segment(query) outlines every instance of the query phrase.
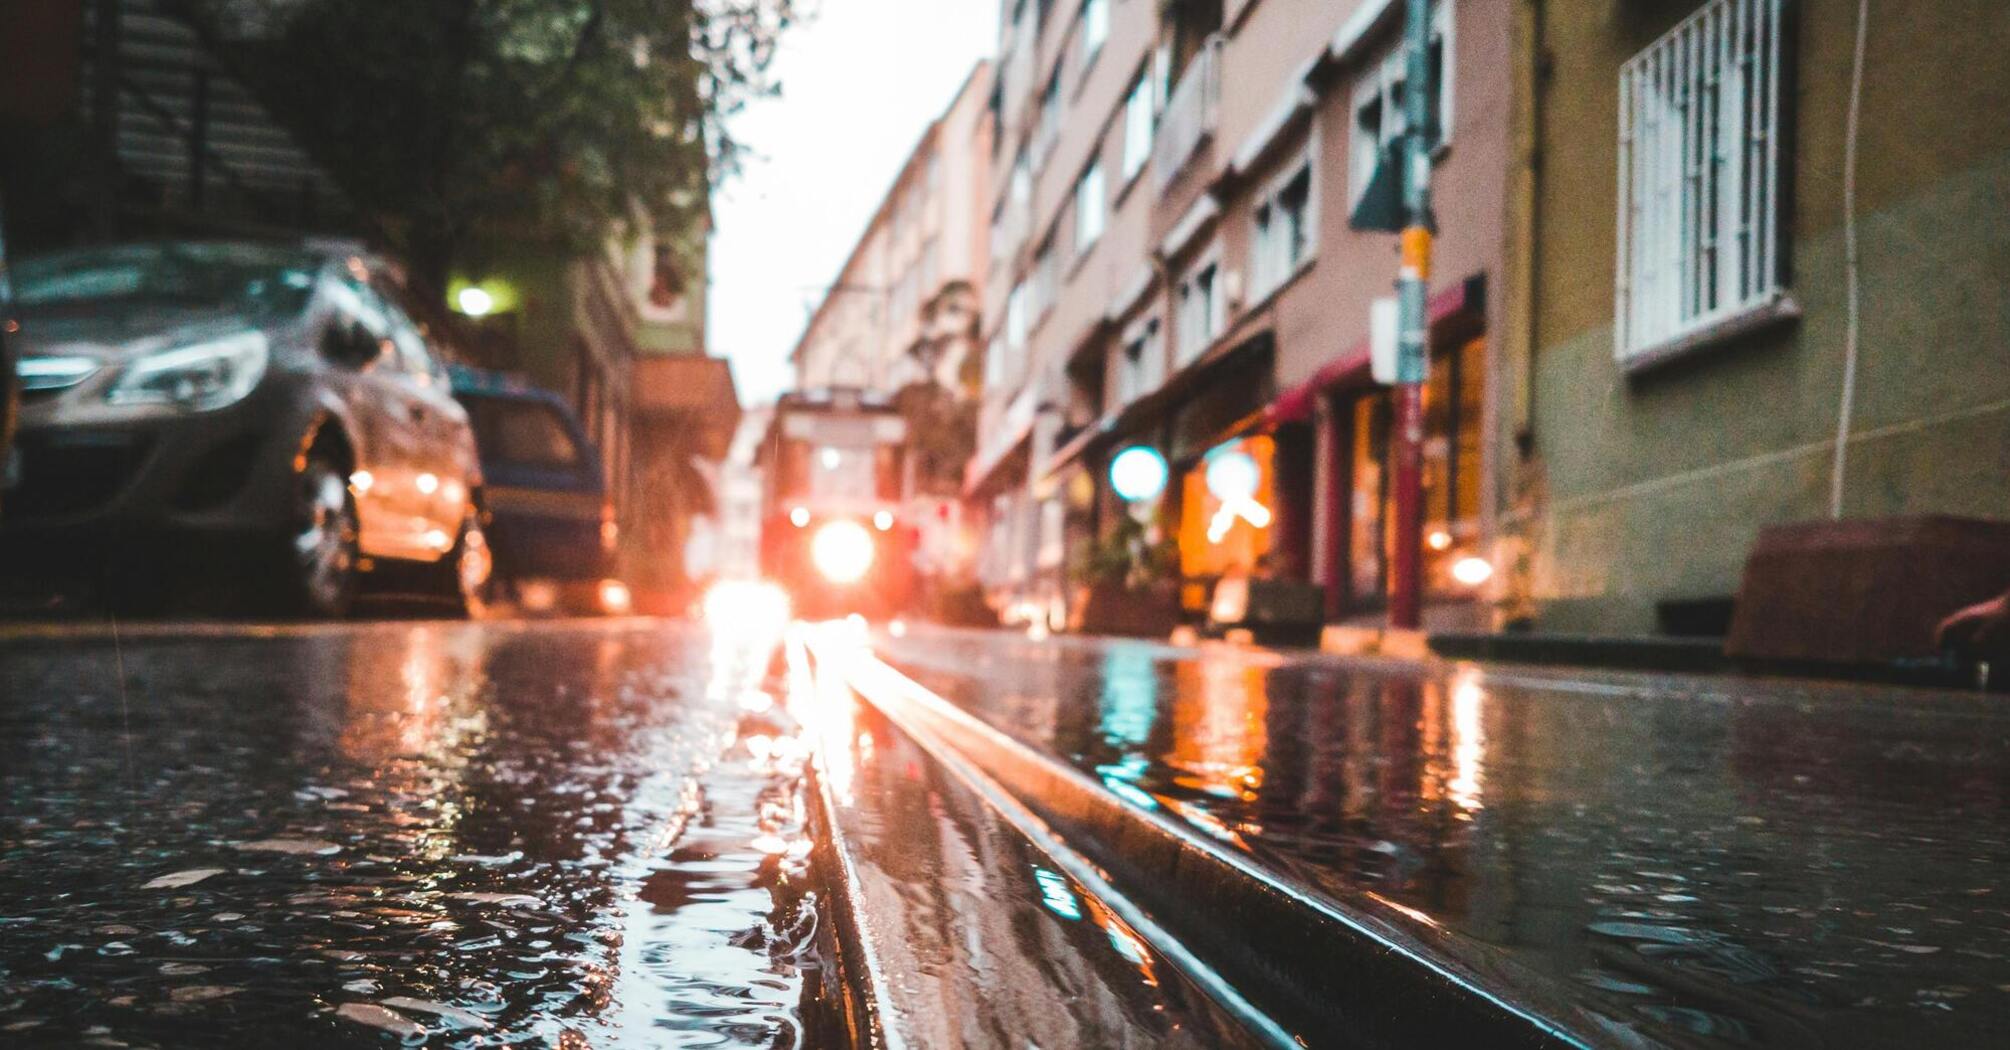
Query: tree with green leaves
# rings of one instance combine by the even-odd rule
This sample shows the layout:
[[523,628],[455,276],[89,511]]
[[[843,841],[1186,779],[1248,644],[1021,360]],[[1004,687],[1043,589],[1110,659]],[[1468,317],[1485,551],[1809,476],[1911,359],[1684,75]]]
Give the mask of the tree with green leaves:
[[437,291],[461,253],[485,243],[529,239],[583,252],[641,221],[656,230],[687,230],[706,207],[710,184],[734,168],[739,152],[722,119],[776,87],[767,76],[777,39],[798,15],[799,0],[180,0],[226,58],[335,177],[380,238],[408,259],[419,282]]

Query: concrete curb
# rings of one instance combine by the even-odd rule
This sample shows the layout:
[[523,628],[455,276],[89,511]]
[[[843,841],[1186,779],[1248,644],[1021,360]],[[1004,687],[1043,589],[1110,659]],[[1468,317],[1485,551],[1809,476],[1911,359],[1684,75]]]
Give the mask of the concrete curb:
[[884,663],[869,657],[853,670],[852,688],[930,751],[962,762],[1007,788],[1071,847],[1105,870],[1178,942],[1190,946],[1255,1006],[1309,1045],[1549,1047],[1591,1045],[1554,1018],[1573,1016],[1573,1008],[1541,991],[1544,983],[1485,949],[1391,905],[1386,916],[1372,915],[1295,887],[1246,858],[1207,840],[1186,826],[1123,802],[1084,774],[1035,751],[938,698]]

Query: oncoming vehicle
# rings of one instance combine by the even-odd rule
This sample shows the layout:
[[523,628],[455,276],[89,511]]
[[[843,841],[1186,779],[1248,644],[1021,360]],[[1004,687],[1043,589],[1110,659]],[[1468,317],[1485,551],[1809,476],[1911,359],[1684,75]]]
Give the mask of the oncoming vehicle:
[[576,415],[560,396],[502,373],[459,367],[451,369],[454,393],[470,415],[485,478],[486,533],[495,562],[490,590],[528,612],[626,613],[631,605],[628,590],[615,576],[614,565],[619,533],[614,507],[607,497],[601,458]]
[[17,455],[0,526],[0,576],[97,585],[111,597],[217,588],[281,614],[326,617],[345,614],[367,568],[410,569],[429,589],[466,606],[485,581],[489,561],[478,517],[481,477],[466,413],[450,394],[446,372],[398,300],[403,293],[386,263],[346,244],[175,241],[98,247],[16,259],[12,271],[21,406]]
[[762,512],[761,563],[762,573],[788,590],[796,613],[812,617],[858,614],[886,618],[904,611],[913,587],[916,528],[900,517],[906,422],[890,404],[850,388],[783,394],[756,458],[769,481]]

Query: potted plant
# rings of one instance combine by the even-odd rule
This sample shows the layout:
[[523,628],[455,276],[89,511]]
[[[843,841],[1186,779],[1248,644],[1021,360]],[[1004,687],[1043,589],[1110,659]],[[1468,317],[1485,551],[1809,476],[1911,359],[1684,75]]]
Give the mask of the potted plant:
[[1076,629],[1086,633],[1163,638],[1179,621],[1177,544],[1169,539],[1155,538],[1154,531],[1128,514],[1121,517],[1115,527],[1082,550],[1076,566],[1075,576],[1087,589],[1079,606]]

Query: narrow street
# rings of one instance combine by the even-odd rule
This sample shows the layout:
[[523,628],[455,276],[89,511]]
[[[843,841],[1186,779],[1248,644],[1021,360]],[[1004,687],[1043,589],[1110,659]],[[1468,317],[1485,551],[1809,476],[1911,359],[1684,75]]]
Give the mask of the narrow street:
[[[802,626],[793,644],[749,620],[707,627],[635,618],[605,622],[11,627],[0,644],[7,717],[0,725],[0,1029],[9,1045],[196,1046],[282,1039],[303,1045],[822,1046],[863,1038],[928,1045],[1261,1045],[1373,1045],[1389,1030],[1345,1006],[1358,993],[1412,1008],[1411,972],[1435,1007],[1394,1011],[1398,1032],[1492,1001],[1547,1043],[1690,1046],[1980,1045],[2010,1012],[2009,919],[1996,882],[2009,860],[2010,715],[1988,697],[1822,684],[1339,659],[1315,654],[908,627]],[[1167,827],[1236,867],[1196,898],[1191,866],[1137,870],[1138,843]],[[1362,964],[1385,969],[1356,991],[1335,976]],[[996,738],[953,728],[960,708]],[[1086,795],[1116,817],[1081,820]]]

